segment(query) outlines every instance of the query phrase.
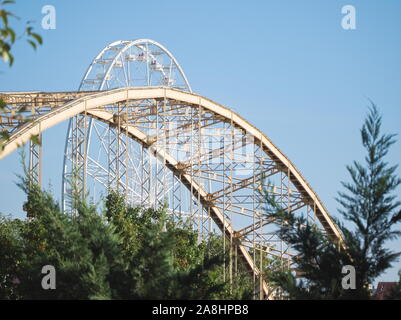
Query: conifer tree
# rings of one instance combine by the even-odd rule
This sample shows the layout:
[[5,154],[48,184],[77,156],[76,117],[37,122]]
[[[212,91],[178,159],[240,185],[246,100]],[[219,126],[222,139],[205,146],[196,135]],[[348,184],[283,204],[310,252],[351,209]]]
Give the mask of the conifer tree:
[[396,142],[394,134],[381,134],[382,119],[376,106],[372,103],[369,113],[361,130],[362,145],[366,150],[365,165],[354,161],[353,166],[346,166],[351,178],[351,183],[342,183],[345,191],[339,193],[338,201],[342,207],[340,212],[345,220],[353,223],[355,227],[348,245],[355,254],[353,257],[357,268],[357,284],[361,287],[365,287],[392,265],[395,260],[399,257],[400,253],[391,251],[385,247],[387,241],[396,239],[401,235],[400,231],[395,229],[395,225],[401,220],[401,212],[399,208],[401,202],[397,200],[394,193],[401,182],[396,173],[397,165],[389,166],[385,159],[391,146]]
[[[243,270],[239,270],[235,288],[230,288],[222,276],[224,259],[221,236],[211,234],[208,239],[199,242],[196,232],[188,224],[175,221],[168,216],[164,208],[157,209],[126,206],[125,199],[112,190],[108,196],[104,214],[98,212],[96,206],[87,204],[84,200],[76,199],[74,215],[66,214],[62,212],[50,193],[41,189],[26,174],[18,185],[27,193],[27,200],[23,206],[29,218],[23,221],[0,216],[0,299],[213,299],[250,298],[250,276]],[[45,265],[52,265],[56,272],[56,290],[44,290],[41,285],[44,275],[40,272]]]
[[[385,162],[385,158],[390,148],[395,142],[395,135],[381,133],[381,117],[376,106],[372,103],[367,117],[360,132],[363,146],[366,150],[365,165],[355,161],[352,166],[346,166],[351,178],[351,182],[343,184],[345,191],[339,192],[338,202],[341,206],[340,212],[348,226],[338,220],[336,221],[343,235],[346,250],[342,250],[334,243],[328,240],[324,233],[304,219],[282,209],[269,194],[267,189],[263,191],[267,203],[266,214],[276,218],[280,225],[279,232],[280,238],[290,244],[299,254],[296,260],[296,267],[302,274],[301,279],[297,279],[292,271],[282,270],[273,275],[271,280],[286,291],[290,298],[297,299],[368,299],[371,295],[368,286],[380,275],[390,267],[400,254],[385,248],[387,241],[397,239],[401,232],[395,229],[395,225],[401,220],[400,203],[395,197],[394,192],[401,182],[395,173],[397,166],[390,166]],[[346,265],[351,265],[355,267],[356,275],[356,289],[343,289],[342,284],[342,268]]]

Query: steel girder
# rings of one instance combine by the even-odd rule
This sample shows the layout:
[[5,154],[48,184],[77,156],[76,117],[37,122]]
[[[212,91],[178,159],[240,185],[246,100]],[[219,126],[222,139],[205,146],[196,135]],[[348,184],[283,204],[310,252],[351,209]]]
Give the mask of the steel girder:
[[[275,233],[274,220],[263,215],[263,200],[258,192],[261,187],[268,188],[282,206],[288,210],[299,212],[319,224],[331,239],[342,244],[341,234],[316,194],[295,167],[267,137],[233,111],[199,95],[163,87],[144,87],[140,88],[125,88],[95,93],[76,92],[77,99],[70,101],[76,93],[36,93],[31,101],[22,93],[0,95],[7,105],[6,111],[2,111],[0,129],[9,131],[11,135],[5,146],[0,158],[10,153],[23,143],[28,141],[31,135],[39,135],[51,126],[79,115],[100,121],[111,127],[113,151],[107,170],[115,172],[115,187],[129,196],[131,189],[138,195],[136,201],[157,207],[163,204],[163,199],[167,201],[171,214],[179,216],[184,212],[198,231],[200,241],[216,225],[230,244],[230,256],[242,259],[254,276],[260,298],[267,298],[273,293],[263,278],[263,263],[262,254],[277,257],[284,261],[290,262],[294,254],[288,246],[280,241]],[[142,158],[137,165],[138,172],[134,177],[141,179],[133,184],[134,175],[126,171],[127,155],[130,151],[128,144],[134,140]],[[16,111],[22,105],[28,106],[25,119],[15,119]],[[233,260],[224,272],[230,280],[235,276],[235,264]],[[34,99],[53,97],[46,102],[36,105]],[[93,173],[96,179],[101,180],[104,173]],[[262,175],[268,178],[265,182],[261,179]],[[33,121],[25,122],[27,117]]]

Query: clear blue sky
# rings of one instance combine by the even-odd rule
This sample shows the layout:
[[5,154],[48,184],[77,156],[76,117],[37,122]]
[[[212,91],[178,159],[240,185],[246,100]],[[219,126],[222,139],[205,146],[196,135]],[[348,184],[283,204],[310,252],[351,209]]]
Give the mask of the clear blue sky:
[[[143,38],[154,39],[167,47],[175,56],[185,71],[194,91],[235,110],[269,136],[275,143],[296,165],[319,195],[333,216],[337,216],[337,204],[334,198],[341,187],[340,181],[348,180],[345,165],[363,157],[359,133],[367,109],[369,97],[377,104],[383,114],[383,127],[386,132],[401,134],[401,0],[322,0],[205,1],[170,1],[18,0],[17,5],[9,7],[23,20],[36,20],[36,30],[43,36],[44,44],[35,52],[22,39],[14,47],[15,65],[11,68],[0,62],[0,91],[40,90],[45,91],[76,90],[91,59],[106,45],[115,40]],[[17,154],[0,161],[0,211],[23,217],[21,205],[25,196],[14,186],[15,174],[21,171]],[[45,133],[44,185],[51,183],[56,196],[60,195],[61,167],[66,125],[62,124]],[[40,22],[42,18],[41,7],[48,4],[54,5],[57,11],[57,30],[42,30]],[[341,26],[341,7],[350,4],[356,7],[356,30],[343,30]],[[390,163],[401,163],[401,142],[397,142],[388,157]],[[380,280],[395,281],[397,270],[401,269],[400,262]],[[390,244],[393,249],[401,249],[399,240]]]

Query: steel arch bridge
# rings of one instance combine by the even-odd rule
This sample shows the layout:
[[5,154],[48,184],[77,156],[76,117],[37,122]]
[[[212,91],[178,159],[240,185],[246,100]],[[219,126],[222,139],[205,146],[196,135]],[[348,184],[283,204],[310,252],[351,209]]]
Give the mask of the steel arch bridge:
[[81,193],[89,192],[93,198],[111,188],[123,193],[129,203],[157,207],[167,203],[169,214],[190,219],[201,240],[217,228],[230,246],[230,262],[226,269],[230,281],[235,275],[236,265],[240,260],[253,275],[259,299],[274,298],[274,288],[269,287],[263,276],[263,256],[277,257],[290,265],[296,253],[277,237],[275,221],[263,215],[264,201],[259,192],[262,187],[270,191],[285,210],[301,214],[317,225],[336,243],[342,244],[342,236],[320,199],[289,159],[260,131],[235,112],[204,97],[193,93],[183,70],[170,52],[155,41],[143,39],[132,41],[117,41],[104,48],[91,63],[77,92],[17,92],[0,94],[7,106],[0,111],[0,130],[9,134],[0,158],[4,158],[29,140],[29,169],[37,184],[41,182],[41,153],[46,144],[35,144],[30,140],[31,136],[40,136],[47,129],[63,121],[69,121],[64,157],[62,190],[64,211],[70,211],[65,195],[71,193],[71,180]]

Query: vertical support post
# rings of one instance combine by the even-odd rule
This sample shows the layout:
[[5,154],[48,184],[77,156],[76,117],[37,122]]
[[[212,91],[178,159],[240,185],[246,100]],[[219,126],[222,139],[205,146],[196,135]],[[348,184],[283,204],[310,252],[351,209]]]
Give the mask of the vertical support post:
[[113,125],[111,125],[109,132],[109,165],[108,182],[109,188],[113,189],[126,196],[128,184],[127,178],[128,154],[128,139],[126,135],[123,131],[123,126],[126,125],[128,115],[126,111],[126,105],[122,105],[118,102],[117,108],[113,114]]
[[[257,175],[257,185],[258,183],[257,189],[262,190],[264,186],[262,185],[263,181],[262,182],[262,177],[264,173],[264,156],[262,140],[261,138],[259,141],[259,145],[258,152],[259,150],[258,158],[259,156]],[[262,300],[264,299],[263,281],[264,279],[263,265],[264,249],[260,243],[259,247],[260,251],[260,264],[259,268],[260,272],[259,281],[259,299]],[[260,232],[263,233],[263,225],[261,212],[262,210],[261,205],[262,207],[260,196],[257,192],[256,196],[257,206],[256,204],[257,209],[257,213],[259,217],[259,223],[261,228]],[[257,159],[254,159],[256,164]]]
[[[223,127],[220,148],[222,151],[220,154],[221,159],[222,163],[222,190],[225,190],[226,186],[226,165],[224,149],[226,144],[226,124],[227,123],[223,122]],[[226,226],[226,194],[224,191],[223,198],[223,208],[222,212],[223,216],[223,254],[224,258],[223,273],[223,280],[225,283],[226,279]]]
[[[197,154],[197,158],[198,160],[196,166],[197,164],[197,182],[200,186],[201,184],[201,176],[200,178],[201,166],[202,144],[202,135],[201,114],[202,114],[201,103],[200,98],[197,110],[198,114],[197,129],[198,135]],[[200,194],[198,191],[197,195],[198,215],[198,243],[200,243],[203,239],[203,214],[204,210],[200,200]]]
[[[257,208],[256,204],[257,200],[256,190],[254,188],[253,192],[252,211],[252,253],[253,257],[252,257],[255,264],[256,266],[256,212]],[[257,152],[256,143],[254,143],[253,146],[253,158],[252,173],[253,185],[256,185],[256,175],[257,173],[255,157]],[[254,292],[253,295],[253,299],[256,300],[257,298],[256,279],[256,275],[254,271],[253,273],[253,288]]]
[[35,143],[34,141],[30,140],[29,145],[29,165],[28,170],[31,181],[33,183],[39,186],[41,186],[42,180],[42,137],[41,133],[38,137],[38,142],[40,143]]
[[63,199],[63,205],[66,210],[73,215],[77,214],[75,207],[76,197],[84,198],[86,189],[86,177],[87,155],[87,144],[88,140],[87,137],[88,129],[86,111],[86,101],[85,104],[85,113],[77,115],[71,120],[71,133],[70,144],[71,148],[67,151],[72,165],[70,173],[66,175],[62,178],[67,179],[70,189],[64,190],[71,198],[71,203],[68,203],[68,199]]
[[[235,149],[235,142],[236,138],[235,134],[236,134],[234,126],[232,117],[231,116],[230,125],[231,130],[230,139],[230,159],[231,159],[229,171],[229,187],[230,193],[229,191],[228,203],[229,201],[228,207],[230,214],[230,224],[233,220],[232,214],[233,194],[233,180],[234,176],[235,168],[237,164],[236,162],[237,160],[234,153]],[[230,287],[230,291],[232,294],[233,286],[233,258],[232,260],[233,252],[233,235],[234,234],[230,233],[230,239],[229,262],[229,273]]]

